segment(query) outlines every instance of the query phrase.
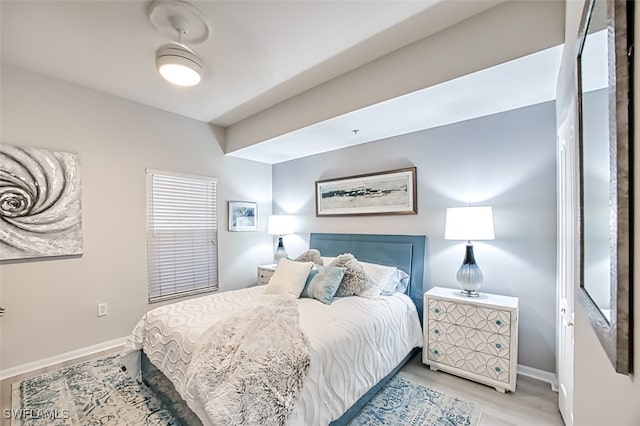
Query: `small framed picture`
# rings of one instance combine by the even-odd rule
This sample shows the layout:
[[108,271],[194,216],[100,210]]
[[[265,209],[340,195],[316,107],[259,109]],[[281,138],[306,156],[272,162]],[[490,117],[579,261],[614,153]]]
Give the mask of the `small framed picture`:
[[257,203],[253,202],[229,201],[228,203],[229,225],[229,231],[239,232],[244,231],[257,231]]

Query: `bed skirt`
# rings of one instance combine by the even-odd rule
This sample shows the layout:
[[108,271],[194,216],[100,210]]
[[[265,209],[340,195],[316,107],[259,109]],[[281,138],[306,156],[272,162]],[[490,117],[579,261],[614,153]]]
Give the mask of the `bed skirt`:
[[173,384],[149,359],[142,350],[141,357],[141,362],[142,380],[155,394],[181,424],[192,426],[202,426],[202,422],[188,406],[184,400],[175,389]]
[[[172,413],[176,419],[184,425],[195,426],[202,426],[202,422],[190,408],[178,393],[171,382],[148,358],[143,351],[141,357],[142,380],[149,387],[160,400]],[[350,408],[338,419],[330,423],[330,426],[346,426],[398,371],[414,356],[421,351],[421,348],[414,348],[393,370],[366,393]]]

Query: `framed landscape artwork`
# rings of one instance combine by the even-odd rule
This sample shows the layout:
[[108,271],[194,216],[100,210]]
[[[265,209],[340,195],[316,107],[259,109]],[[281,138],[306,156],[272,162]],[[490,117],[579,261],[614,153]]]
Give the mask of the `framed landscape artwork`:
[[242,231],[257,231],[257,203],[252,202],[228,201],[229,221],[229,231],[239,232]]
[[416,177],[416,167],[380,172],[339,178],[316,181],[316,216],[374,215],[417,214]]

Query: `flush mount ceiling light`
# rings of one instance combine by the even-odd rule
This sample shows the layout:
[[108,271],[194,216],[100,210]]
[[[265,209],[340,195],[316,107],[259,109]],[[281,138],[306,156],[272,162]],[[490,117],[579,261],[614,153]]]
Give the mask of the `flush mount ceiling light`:
[[200,82],[204,72],[204,68],[201,60],[193,50],[186,46],[186,43],[194,44],[201,43],[209,38],[209,28],[202,13],[191,5],[180,0],[154,0],[148,10],[149,19],[156,30],[174,42],[160,46],[156,53],[156,67],[163,78],[173,84],[181,86],[193,86]]
[[160,46],[156,53],[156,65],[159,72],[165,80],[179,86],[192,86],[198,84],[202,78],[203,68],[199,57],[190,49],[184,45],[176,43]]

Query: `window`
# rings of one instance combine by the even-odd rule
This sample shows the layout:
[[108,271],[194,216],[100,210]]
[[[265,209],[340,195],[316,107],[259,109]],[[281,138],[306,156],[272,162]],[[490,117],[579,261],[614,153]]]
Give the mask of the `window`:
[[217,254],[216,178],[185,175],[147,169],[147,257],[149,302],[184,296],[218,289]]

